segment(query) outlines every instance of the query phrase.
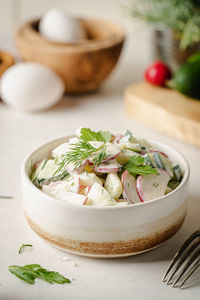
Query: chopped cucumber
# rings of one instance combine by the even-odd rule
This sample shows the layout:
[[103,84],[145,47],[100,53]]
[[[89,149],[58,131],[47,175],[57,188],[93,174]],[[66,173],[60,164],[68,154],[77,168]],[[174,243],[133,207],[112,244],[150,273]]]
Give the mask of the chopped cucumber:
[[152,154],[153,153],[148,152],[150,153],[147,153],[147,155],[151,163],[152,167],[157,168],[157,165]]
[[175,177],[177,181],[181,181],[183,176],[182,175],[182,174],[179,164],[178,164],[174,166],[173,169],[174,177]]
[[47,160],[45,157],[36,169],[30,176],[30,178],[32,182],[35,181],[39,174],[42,169],[44,169],[45,165],[46,165],[48,160]]
[[47,178],[40,178],[42,179],[37,178],[34,180],[34,184],[39,188],[40,188],[44,185],[47,185],[51,183],[52,182],[61,181],[65,179],[69,176],[69,174],[66,169],[63,173],[57,176],[55,176]]
[[152,166],[151,160],[150,159],[148,155],[149,154],[145,154],[144,156],[146,164]]
[[163,162],[162,162],[160,154],[157,152],[156,151],[153,155],[154,160],[157,165],[158,168],[161,169],[166,170],[164,164],[163,166]]
[[122,143],[132,142],[132,143],[136,142],[136,140],[133,136],[131,131],[127,130],[126,130],[125,134],[123,136],[119,141],[120,145]]
[[168,184],[168,187],[172,189],[173,190],[178,187],[178,186],[180,183],[180,182],[174,179],[171,179]]
[[171,179],[173,176],[173,172],[172,165],[169,159],[163,155],[161,154],[160,153],[160,157],[163,165],[165,169],[170,175]]

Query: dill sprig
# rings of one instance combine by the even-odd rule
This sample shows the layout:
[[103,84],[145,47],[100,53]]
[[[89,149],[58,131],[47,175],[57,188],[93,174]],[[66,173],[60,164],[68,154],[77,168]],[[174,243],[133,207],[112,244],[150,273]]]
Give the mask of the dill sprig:
[[58,168],[53,175],[53,176],[59,172],[65,165],[66,164],[73,163],[75,169],[81,166],[85,159],[86,159],[91,155],[96,152],[100,151],[93,159],[94,165],[95,165],[99,166],[104,159],[106,155],[106,150],[105,143],[101,145],[102,146],[96,148],[86,141],[79,140],[81,141],[78,142],[70,145],[73,146],[67,153],[62,156],[62,160],[59,164]]
[[23,243],[20,247],[18,251],[19,254],[22,252],[25,247],[33,247],[33,245],[29,244],[25,244]]
[[105,158],[106,156],[106,148],[105,143],[102,147],[102,151],[97,154],[94,158],[93,161],[95,166],[96,164],[97,166],[98,167]]

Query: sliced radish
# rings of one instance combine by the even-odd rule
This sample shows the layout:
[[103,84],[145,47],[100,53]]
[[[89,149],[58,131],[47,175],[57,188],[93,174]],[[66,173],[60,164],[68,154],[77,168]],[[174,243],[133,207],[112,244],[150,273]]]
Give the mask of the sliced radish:
[[113,143],[117,143],[118,144],[120,140],[123,136],[122,134],[116,134],[114,137]]
[[120,164],[115,161],[116,160],[112,160],[105,163],[102,163],[101,165],[97,167],[98,166],[94,166],[93,170],[98,173],[109,173],[118,172],[120,167]]
[[85,188],[81,189],[80,193],[83,195],[87,196],[91,188],[91,186],[86,186],[88,187],[82,186]]
[[122,180],[123,192],[123,197],[132,203],[140,203],[141,201],[137,193],[136,188],[136,181],[134,177],[126,170],[125,170],[122,175],[121,182]]
[[159,174],[158,175],[154,174],[150,174],[145,176],[141,176],[141,175],[137,177],[136,184],[137,192],[142,202],[145,201],[151,200],[163,196],[167,187],[170,177],[169,173],[161,169],[157,170]]
[[156,150],[150,149],[152,150],[149,150],[150,153],[154,153],[157,152],[166,157],[167,158],[169,158],[164,152]]

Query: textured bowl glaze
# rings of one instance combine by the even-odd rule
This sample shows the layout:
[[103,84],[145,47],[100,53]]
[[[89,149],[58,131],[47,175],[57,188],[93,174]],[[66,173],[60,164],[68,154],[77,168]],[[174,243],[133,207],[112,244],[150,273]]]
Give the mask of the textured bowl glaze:
[[38,148],[29,154],[25,159],[21,168],[21,186],[22,190],[24,211],[27,220],[32,229],[40,236],[51,244],[71,253],[88,256],[97,257],[117,257],[133,255],[139,253],[149,250],[159,245],[174,235],[181,226],[185,218],[187,210],[188,192],[189,167],[185,158],[177,151],[170,147],[160,143],[150,141],[150,143],[166,153],[174,163],[179,163],[184,174],[182,182],[175,190],[168,194],[152,201],[121,207],[108,207],[80,206],[67,203],[56,199],[48,195],[41,191],[33,185],[29,178],[31,163],[39,160],[50,155],[52,150],[60,144],[67,141],[70,137],[65,137],[50,142]]

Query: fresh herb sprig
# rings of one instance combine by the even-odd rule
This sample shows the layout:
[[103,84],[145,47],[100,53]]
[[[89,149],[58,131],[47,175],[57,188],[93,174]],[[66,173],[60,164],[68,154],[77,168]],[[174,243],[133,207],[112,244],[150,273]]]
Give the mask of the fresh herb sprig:
[[134,155],[123,165],[123,169],[126,169],[130,174],[134,176],[138,175],[142,175],[144,176],[150,174],[158,174],[157,170],[149,165],[144,165],[145,160],[142,156],[138,155]]
[[80,138],[81,140],[86,141],[95,141],[110,142],[112,134],[108,131],[93,131],[89,128],[81,128],[80,134],[81,132]]
[[59,164],[58,168],[53,175],[53,176],[59,172],[65,165],[66,164],[73,163],[74,169],[75,169],[81,166],[85,159],[86,159],[91,155],[97,152],[98,152],[96,156],[94,156],[93,160],[95,165],[99,166],[105,157],[106,153],[105,146],[105,144],[103,144],[99,147],[94,147],[89,143],[86,141],[81,140],[76,143],[70,145],[73,146],[67,153],[62,156],[62,160]]
[[22,252],[25,247],[33,247],[33,245],[29,244],[25,244],[23,243],[20,247],[18,251],[19,254]]
[[19,278],[30,284],[34,284],[35,283],[35,279],[38,278],[42,279],[50,283],[55,283],[59,284],[70,283],[71,281],[67,278],[57,272],[52,271],[48,271],[48,270],[43,268],[38,264],[29,264],[31,265],[19,266],[15,265],[9,266],[8,270],[13,274]]
[[157,24],[158,27],[164,26],[173,30],[180,39],[180,48],[185,49],[189,46],[191,46],[195,43],[200,41],[200,13],[199,15],[200,7],[200,0],[166,0],[168,1],[160,0],[148,0],[142,1],[132,0],[129,6],[126,8],[131,15],[136,18],[139,18],[153,24]]

